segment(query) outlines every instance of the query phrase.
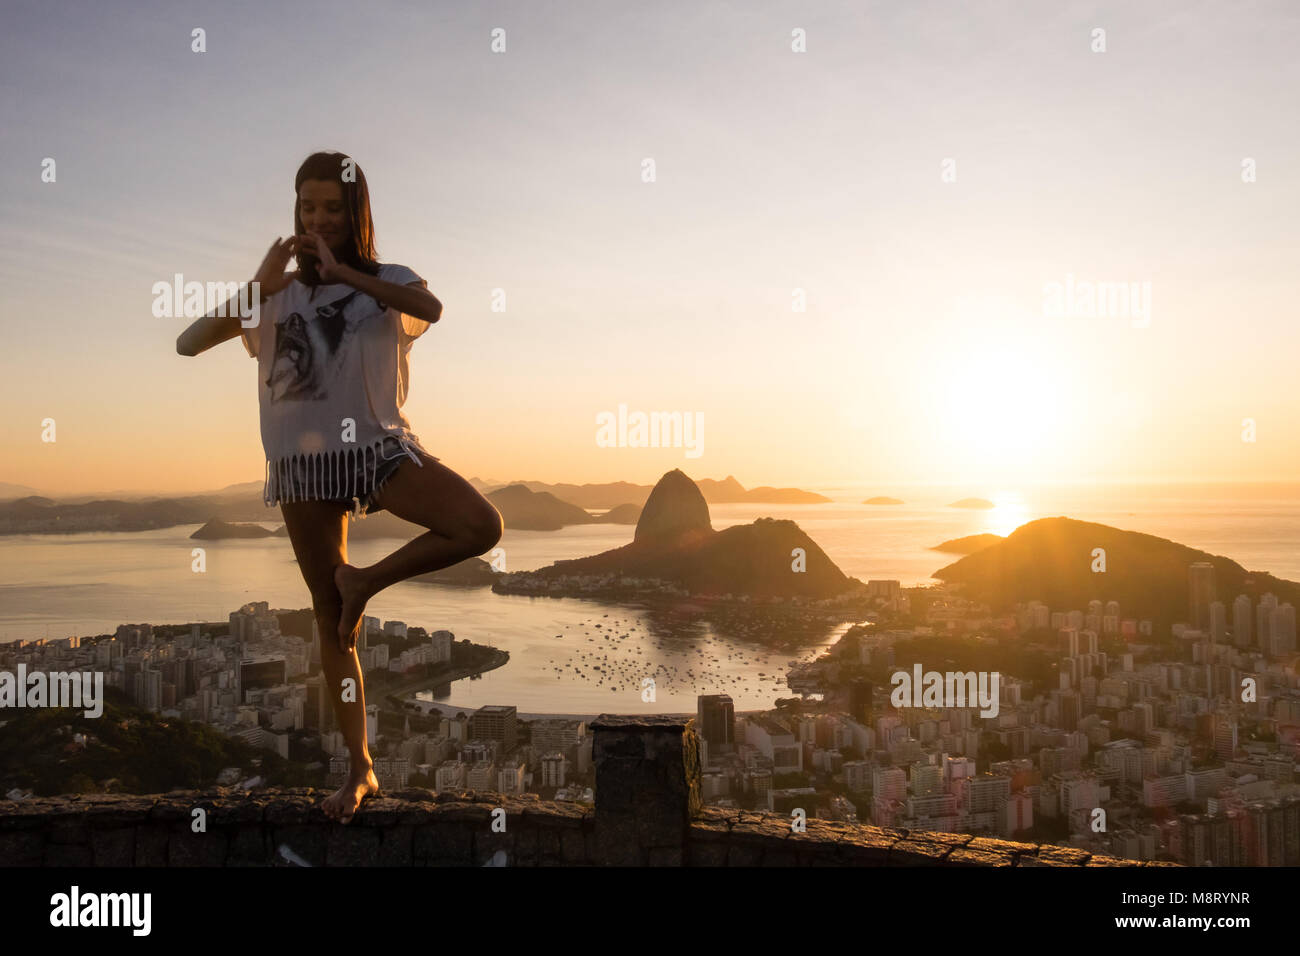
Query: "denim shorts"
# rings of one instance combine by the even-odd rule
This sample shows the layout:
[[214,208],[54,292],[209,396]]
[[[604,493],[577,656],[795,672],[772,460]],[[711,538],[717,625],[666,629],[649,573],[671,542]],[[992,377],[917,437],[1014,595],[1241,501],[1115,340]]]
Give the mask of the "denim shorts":
[[[393,436],[386,436],[382,442],[382,450],[377,465],[373,458],[358,460],[354,470],[354,487],[364,487],[368,478],[373,481],[372,490],[362,497],[335,499],[341,507],[359,518],[385,509],[377,505],[376,500],[384,484],[400,467],[404,462],[410,460],[422,465],[415,453],[420,452],[432,460],[440,460],[426,452],[417,442],[411,441],[404,442]],[[294,495],[303,500],[307,498],[308,483],[305,467],[288,474],[288,482]]]

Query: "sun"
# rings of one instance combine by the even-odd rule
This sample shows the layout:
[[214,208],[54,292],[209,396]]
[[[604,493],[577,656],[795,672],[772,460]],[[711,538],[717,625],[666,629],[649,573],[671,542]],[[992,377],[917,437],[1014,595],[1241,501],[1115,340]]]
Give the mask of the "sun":
[[986,512],[984,532],[1006,537],[1017,528],[1031,520],[1029,509],[1022,495],[1017,492],[999,492],[990,498],[995,507]]
[[1060,449],[1067,428],[1060,403],[1066,370],[1053,367],[1030,349],[1020,348],[1014,340],[980,344],[966,350],[953,348],[934,370],[934,438],[951,480],[965,481],[983,479],[1017,484],[1051,475],[1061,462],[1053,456]]

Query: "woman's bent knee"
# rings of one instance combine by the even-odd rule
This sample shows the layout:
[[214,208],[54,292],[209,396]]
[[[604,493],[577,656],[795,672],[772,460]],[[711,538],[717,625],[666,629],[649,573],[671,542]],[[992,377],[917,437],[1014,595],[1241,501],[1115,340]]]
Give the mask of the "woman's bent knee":
[[497,545],[503,536],[504,526],[500,513],[493,507],[489,506],[489,510],[481,515],[471,526],[470,535],[475,545],[478,549],[477,554],[485,553]]

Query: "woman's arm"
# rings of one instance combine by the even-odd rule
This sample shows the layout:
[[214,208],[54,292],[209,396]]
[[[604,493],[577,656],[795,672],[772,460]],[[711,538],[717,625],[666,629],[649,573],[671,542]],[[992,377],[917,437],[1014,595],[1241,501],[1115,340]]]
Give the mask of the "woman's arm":
[[224,304],[213,312],[197,319],[177,337],[176,346],[178,354],[186,356],[195,356],[221,343],[239,335],[241,330],[240,303],[241,296],[237,293]]
[[[240,334],[242,325],[240,313],[242,294],[238,293],[213,312],[196,320],[177,337],[176,347],[179,355],[195,356]],[[253,279],[260,289],[259,302],[263,302],[286,286],[297,274],[283,272],[298,242],[293,237],[283,241],[276,238]]]
[[442,308],[440,301],[421,284],[405,285],[384,281],[337,262],[325,242],[316,234],[310,233],[305,236],[297,237],[301,248],[313,246],[319,260],[318,273],[323,281],[344,283],[401,312],[432,324],[439,320]]
[[358,289],[369,296],[406,314],[430,323],[436,323],[440,317],[443,304],[423,286],[418,284],[403,285],[378,279],[347,266],[340,266],[341,277],[335,279]]

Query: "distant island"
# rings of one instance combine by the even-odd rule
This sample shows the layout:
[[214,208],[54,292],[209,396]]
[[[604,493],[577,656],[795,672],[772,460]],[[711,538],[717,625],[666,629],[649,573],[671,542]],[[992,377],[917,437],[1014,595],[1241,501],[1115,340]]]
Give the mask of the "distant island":
[[946,553],[971,554],[993,545],[1000,543],[1004,540],[1002,536],[990,533],[984,533],[948,540],[930,549]]
[[612,508],[595,518],[597,522],[634,525],[639,519],[642,507],[629,503]]
[[[996,612],[1037,599],[1054,608],[1083,608],[1092,600],[1118,600],[1124,614],[1150,617],[1163,626],[1187,619],[1189,601],[1189,565],[1207,561],[1214,566],[1219,599],[1229,602],[1240,593],[1256,600],[1269,591],[1282,601],[1300,604],[1300,585],[1262,572],[1248,571],[1232,560],[1151,535],[1057,516],[1028,522],[1000,542],[976,552],[934,572],[934,577],[962,588],[963,596],[990,606]],[[1096,548],[1105,553],[1105,573],[1093,571]]]
[[996,507],[994,503],[986,499],[970,497],[962,499],[958,501],[950,503],[947,507],[967,509],[992,509]]
[[253,523],[233,523],[215,519],[211,519],[199,529],[190,535],[190,539],[215,540],[233,538],[259,538],[276,536],[277,532]]
[[[61,502],[34,494],[0,503],[0,535],[150,530],[216,521],[232,524],[253,523],[280,516],[262,502],[262,482],[247,482],[200,495],[114,499],[82,498]],[[516,482],[500,485],[472,479],[471,483],[500,510],[506,529],[549,531],[580,524],[636,524],[653,487],[622,482],[583,485]],[[830,503],[832,499],[799,489],[762,486],[746,490],[732,475],[721,481],[701,479],[697,485],[709,503],[810,504]],[[377,512],[349,525],[350,539],[412,538],[424,530],[387,512]]]
[[903,500],[891,497],[883,496],[877,496],[865,500],[861,503],[871,505],[901,505],[905,503]]
[[417,575],[408,580],[417,582],[466,586],[489,586],[502,576],[502,572],[495,571],[488,562],[479,557],[472,557],[440,570]]

